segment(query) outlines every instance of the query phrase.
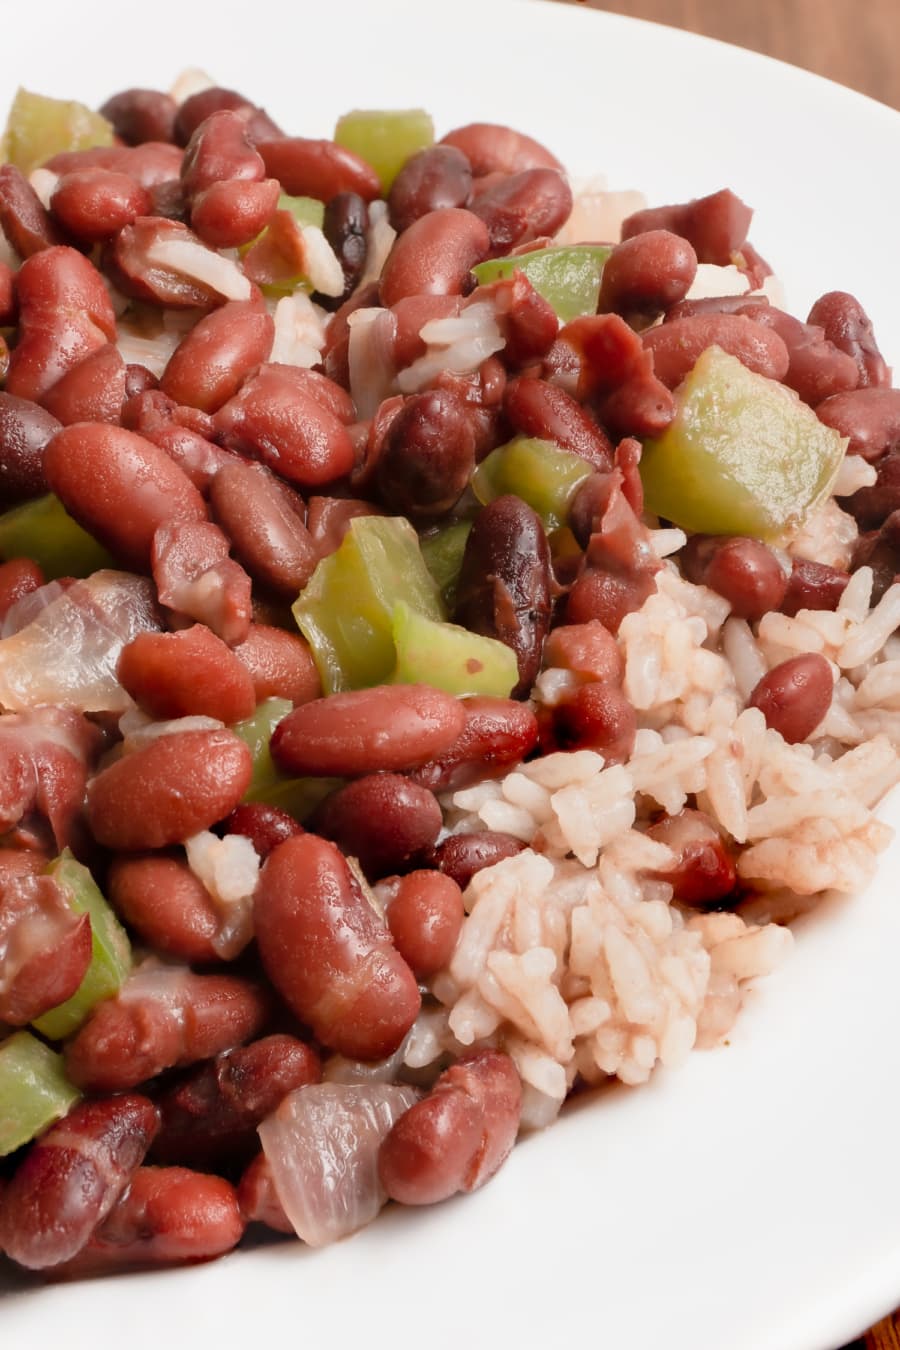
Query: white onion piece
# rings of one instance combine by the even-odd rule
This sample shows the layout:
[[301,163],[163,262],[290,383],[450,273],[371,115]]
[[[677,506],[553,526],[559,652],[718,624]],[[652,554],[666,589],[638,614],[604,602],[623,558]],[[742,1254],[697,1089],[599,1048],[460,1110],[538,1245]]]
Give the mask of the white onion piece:
[[390,310],[377,307],[363,307],[350,314],[347,321],[350,330],[348,356],[351,395],[356,406],[360,420],[365,421],[374,416],[381,402],[396,392],[394,346],[397,330],[397,319]]
[[0,627],[0,639],[11,637],[34,621],[43,610],[65,593],[65,588],[58,580],[54,580],[23,596],[10,607]]
[[417,1101],[419,1095],[415,1088],[382,1084],[351,1085],[326,1083],[296,1088],[260,1126],[258,1131],[282,1207],[298,1235],[311,1246],[322,1246],[349,1235],[373,1221],[387,1199],[378,1178],[377,1163],[380,1146],[397,1119]]

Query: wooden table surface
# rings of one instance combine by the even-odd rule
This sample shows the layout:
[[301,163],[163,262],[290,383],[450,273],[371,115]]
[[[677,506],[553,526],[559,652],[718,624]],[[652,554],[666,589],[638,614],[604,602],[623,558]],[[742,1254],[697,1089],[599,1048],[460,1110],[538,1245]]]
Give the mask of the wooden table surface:
[[[670,25],[753,49],[807,69],[855,89],[896,108],[900,108],[900,0],[558,0]],[[847,1350],[900,1350],[900,1310],[891,1318],[885,1319]]]

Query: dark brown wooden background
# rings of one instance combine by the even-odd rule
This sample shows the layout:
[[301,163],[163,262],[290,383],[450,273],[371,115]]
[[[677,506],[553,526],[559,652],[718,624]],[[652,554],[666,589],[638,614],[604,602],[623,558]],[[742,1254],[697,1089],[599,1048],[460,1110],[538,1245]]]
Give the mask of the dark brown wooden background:
[[[900,0],[558,0],[674,26],[743,46],[808,69],[895,107],[900,109]],[[871,1329],[866,1338],[846,1350],[900,1350],[900,1312]]]

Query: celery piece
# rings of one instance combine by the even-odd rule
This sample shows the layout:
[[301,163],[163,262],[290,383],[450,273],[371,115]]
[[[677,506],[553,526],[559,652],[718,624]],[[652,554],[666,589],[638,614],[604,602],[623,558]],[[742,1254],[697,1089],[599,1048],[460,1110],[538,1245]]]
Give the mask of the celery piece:
[[691,532],[749,536],[776,542],[801,523],[809,512],[829,495],[847,443],[789,388],[748,369],[737,359],[714,346],[703,352],[676,392],[676,414],[670,426],[657,438],[645,442],[640,467],[647,509]]
[[111,146],[115,143],[113,127],[105,118],[80,102],[53,98],[30,92],[20,87],[13,100],[0,148],[4,160],[13,163],[27,176],[34,169],[59,152]]
[[429,571],[440,589],[443,600],[449,610],[453,608],[456,587],[466,543],[472,525],[472,521],[461,521],[441,528],[430,534],[420,537],[420,545],[422,556]]
[[436,583],[425,565],[414,528],[402,517],[367,516],[353,519],[340,547],[321,561],[293,607],[294,618],[310,644],[326,693],[372,686],[388,681],[396,663],[391,621],[396,603],[403,601],[412,610],[438,622],[445,617]]
[[66,576],[85,577],[100,569],[116,566],[112,556],[66,512],[56,495],[48,494],[18,506],[0,515],[0,559],[6,560],[18,557],[29,558],[39,564],[48,580]]
[[576,245],[553,246],[523,254],[492,259],[478,264],[471,269],[481,285],[511,276],[515,270],[522,271],[534,287],[552,306],[563,323],[581,316],[596,313],[598,303],[601,273],[613,246],[580,244]]
[[474,694],[507,698],[519,679],[516,655],[511,648],[496,639],[476,634],[461,626],[434,620],[414,612],[401,601],[393,610],[393,630],[397,661],[391,678],[393,683],[424,683],[458,696]]
[[472,488],[477,499],[485,504],[504,494],[514,494],[526,502],[538,513],[548,531],[555,530],[566,521],[571,500],[577,488],[593,471],[592,466],[578,455],[561,449],[552,442],[534,438],[518,437],[489,453],[476,469],[472,479]]
[[5,1156],[30,1141],[52,1123],[66,1115],[80,1098],[80,1091],[65,1077],[63,1057],[27,1031],[17,1031],[0,1044],[0,1156]]
[[280,808],[300,822],[304,822],[325,797],[342,785],[343,780],[334,778],[320,778],[312,777],[292,778],[276,776],[268,785],[260,787],[252,797],[248,794],[244,799]]
[[131,970],[131,948],[126,932],[96,884],[89,870],[77,861],[68,849],[46,867],[47,873],[66,890],[70,907],[78,914],[89,913],[92,932],[92,959],[78,990],[67,1001],[45,1013],[34,1022],[35,1028],[50,1040],[60,1040],[77,1030],[97,1003],[116,994]]
[[314,226],[321,229],[323,225],[325,207],[323,202],[314,198],[303,196],[293,196],[283,193],[278,198],[277,209],[290,211],[299,226]]
[[434,128],[431,116],[422,109],[409,110],[354,110],[339,118],[334,135],[335,142],[360,156],[374,169],[381,181],[383,196],[387,194],[398,172],[412,155],[434,144]]

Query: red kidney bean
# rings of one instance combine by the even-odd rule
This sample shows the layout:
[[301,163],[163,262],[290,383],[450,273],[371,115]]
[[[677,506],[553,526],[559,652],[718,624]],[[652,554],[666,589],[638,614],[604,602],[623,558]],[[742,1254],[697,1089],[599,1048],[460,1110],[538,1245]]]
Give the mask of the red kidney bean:
[[218,446],[200,434],[173,421],[169,423],[141,433],[163,450],[186,475],[199,491],[207,493],[212,482],[220,469],[232,463],[238,458],[235,453]]
[[50,877],[24,875],[17,879],[4,879],[0,909],[0,1022],[12,1026],[23,1026],[71,997],[78,988],[90,964],[92,947],[90,917],[86,914],[77,914],[70,908],[64,890]]
[[[505,344],[501,354],[504,364],[511,369],[527,366],[545,357],[552,347],[558,333],[559,321],[553,308],[535,288],[522,271],[515,271],[513,275],[475,289],[467,303],[479,303],[486,300],[493,304],[496,318]],[[482,375],[487,362],[481,368]]]
[[79,1104],[32,1145],[7,1185],[0,1214],[0,1246],[15,1262],[32,1270],[60,1265],[80,1251],[123,1193],[159,1127],[159,1112],[146,1097],[133,1094]]
[[248,1159],[258,1147],[256,1128],[293,1089],[321,1081],[321,1063],[314,1049],[289,1034],[274,1034],[227,1052],[191,1072],[187,1078],[157,1099],[163,1122],[151,1153],[155,1161],[193,1166],[219,1167]]
[[384,1141],[379,1152],[379,1177],[390,1198],[400,1203],[414,1205],[437,1203],[459,1192],[470,1192],[487,1183],[510,1154],[516,1139],[521,1111],[521,1084],[512,1060],[500,1050],[482,1050],[463,1056],[439,1077],[430,1093],[401,1116]]
[[591,620],[585,623],[565,624],[555,628],[548,636],[544,649],[544,663],[546,667],[558,667],[570,670],[590,680],[617,685],[621,684],[624,676],[624,662],[617,640],[599,620]]
[[640,338],[619,315],[609,314],[582,317],[565,325],[544,363],[545,378],[565,385],[579,401],[601,398],[600,413],[602,422],[618,435],[657,435],[672,421],[675,406],[672,396],[653,370],[653,359]]
[[10,394],[37,401],[71,368],[98,347],[117,340],[116,321],[109,296],[100,275],[90,262],[74,249],[62,246],[47,248],[27,259],[17,273],[17,288],[20,312],[18,341],[11,355],[5,389]]
[[172,633],[140,633],[122,649],[116,673],[119,681],[144,711],[158,721],[189,716],[208,716],[229,724],[250,716],[257,705],[253,683],[245,666],[223,641],[201,623],[190,628]]
[[179,843],[227,816],[240,801],[250,782],[252,765],[250,753],[243,741],[225,728],[218,730],[189,731],[158,737],[114,762],[94,777],[88,789],[87,808],[88,822],[97,841],[107,847],[124,851],[142,851]]
[[237,113],[245,124],[254,146],[260,139],[273,139],[282,135],[281,131],[265,112],[236,91],[218,86],[202,90],[183,101],[177,109],[174,125],[174,140],[185,147],[199,125],[216,112],[227,110]]
[[126,363],[126,400],[129,400],[146,392],[158,389],[159,383],[158,377],[145,366],[139,363]]
[[301,824],[285,811],[273,805],[257,802],[239,804],[225,821],[226,834],[238,834],[249,838],[260,858],[264,859],[285,839],[304,832]]
[[344,277],[344,289],[340,297],[329,297],[316,293],[314,298],[322,307],[335,311],[353,291],[364,269],[368,251],[367,233],[369,224],[368,210],[365,200],[356,192],[337,193],[325,206],[322,230],[341,265]]
[[900,445],[900,389],[868,387],[835,394],[819,403],[815,408],[819,420],[849,438],[847,454],[859,454],[869,463],[875,462]]
[[599,312],[616,312],[622,315],[654,318],[684,299],[696,275],[698,257],[687,240],[666,230],[649,230],[625,240],[613,249],[603,268],[598,307]]
[[549,551],[541,519],[521,498],[505,494],[481,509],[467,539],[457,586],[454,620],[474,632],[502,640],[517,654],[519,680],[512,697],[527,697],[540,667],[542,645],[549,629],[551,610],[551,575]]
[[780,608],[781,612],[793,618],[801,609],[835,611],[850,578],[849,573],[812,560],[795,558],[792,562],[792,569]]
[[774,380],[782,380],[787,374],[790,362],[788,350],[782,338],[775,332],[761,323],[741,315],[719,314],[705,314],[666,322],[647,331],[643,336],[644,347],[653,354],[655,375],[669,388],[674,389],[688,373],[705,349],[715,344],[739,360],[749,369]]
[[466,720],[460,736],[439,756],[412,770],[409,775],[413,781],[435,792],[455,791],[487,777],[501,776],[527,756],[537,743],[537,722],[533,711],[528,705],[514,700],[484,696],[475,696],[462,701]]
[[503,125],[487,123],[472,123],[453,130],[443,137],[440,144],[453,146],[465,155],[476,178],[496,173],[512,174],[535,168],[547,168],[563,172],[563,166],[545,147],[531,137]]
[[156,951],[180,960],[200,963],[217,962],[222,958],[215,944],[222,927],[223,917],[203,884],[182,858],[161,854],[149,854],[132,857],[124,856],[113,859],[107,877],[108,894],[111,904],[122,919],[142,940]]
[[654,874],[673,885],[673,901],[690,906],[716,905],[733,893],[737,882],[735,863],[712,819],[702,812],[685,807],[678,815],[665,817],[647,830],[648,836],[672,849],[675,857],[672,865]]
[[463,400],[453,391],[435,389],[408,397],[390,425],[375,470],[378,493],[388,509],[418,522],[430,521],[445,515],[465,491],[475,467],[475,438]]
[[709,587],[728,601],[733,615],[754,622],[770,611],[780,609],[787,587],[787,577],[774,553],[762,542],[753,538],[694,535],[680,554],[683,573],[691,582]]
[[233,111],[222,109],[213,113],[195,129],[185,149],[181,172],[183,190],[190,207],[191,225],[203,241],[216,248],[238,247],[255,239],[271,218],[277,208],[280,187],[275,178],[265,178],[264,162],[248,140],[245,122]]
[[0,625],[12,606],[25,596],[32,593],[46,583],[42,570],[37,564],[28,558],[14,558],[0,564]]
[[355,458],[353,445],[345,427],[324,402],[306,389],[279,365],[266,366],[245,382],[238,394],[219,409],[215,416],[217,437],[227,447],[247,456],[259,458],[283,478],[304,488],[316,488],[344,477],[353,469]]
[[471,268],[490,253],[490,237],[485,223],[470,211],[460,208],[448,207],[432,211],[415,222],[397,238],[382,271],[380,286],[382,303],[389,308],[405,297],[424,294],[459,294],[463,292]]
[[12,267],[6,262],[0,262],[0,326],[11,326],[17,321],[18,304],[16,290],[16,274]]
[[297,706],[320,698],[322,693],[320,677],[308,644],[301,635],[254,622],[250,626],[247,638],[233,649],[234,653],[247,669],[251,677],[258,703],[270,697],[287,698]]
[[380,181],[374,169],[355,153],[331,141],[294,137],[283,137],[277,140],[257,141],[256,147],[263,159],[267,173],[280,181],[284,193],[295,196],[310,196],[327,203],[341,192],[355,192],[368,203],[382,195]]
[[97,751],[100,734],[95,726],[78,713],[67,709],[45,707],[0,717],[0,834],[17,827],[34,813],[45,817],[58,851],[75,843],[89,766]]
[[900,517],[896,511],[892,511],[878,528],[860,535],[853,549],[850,571],[854,572],[863,566],[869,566],[873,573],[871,603],[876,605],[900,573]]
[[308,501],[307,527],[313,539],[319,558],[324,557],[333,552],[340,546],[352,520],[360,517],[383,514],[381,510],[370,502],[355,498],[341,498],[318,496],[311,496]]
[[149,141],[134,147],[123,146],[93,147],[88,149],[61,152],[51,157],[43,166],[60,175],[96,168],[127,174],[143,187],[151,190],[178,178],[182,155],[178,147],[165,142]]
[[424,215],[437,209],[452,207],[465,207],[470,199],[472,187],[472,173],[468,160],[462,151],[452,145],[438,144],[419,151],[408,159],[394,180],[388,198],[390,224],[399,234]]
[[151,214],[150,192],[128,175],[101,169],[87,169],[61,176],[55,187],[50,200],[50,209],[67,234],[84,243],[90,244],[106,240],[137,217]]
[[50,859],[47,855],[37,850],[24,847],[5,847],[0,850],[0,888],[4,889],[24,877],[38,877],[45,871]]
[[425,979],[446,967],[453,955],[465,915],[460,887],[449,875],[434,870],[418,870],[398,878],[386,911],[388,924],[397,949],[419,979]]
[[550,440],[561,448],[578,455],[599,470],[608,471],[613,465],[613,448],[608,437],[585,408],[561,388],[531,376],[521,376],[507,384],[504,399],[504,411],[513,428],[518,434]]
[[116,346],[110,343],[97,348],[69,370],[44,396],[44,406],[63,426],[77,422],[95,422],[118,424],[125,399],[126,369],[124,361]]
[[202,319],[182,340],[169,360],[160,382],[160,389],[177,403],[190,405],[208,413],[214,413],[238,392],[244,379],[269,356],[274,336],[274,321],[257,300],[228,302]]
[[728,188],[716,193],[681,204],[645,209],[632,214],[621,225],[621,238],[626,240],[651,230],[667,230],[688,240],[694,248],[699,262],[728,266],[744,245],[753,212]]
[[602,753],[607,764],[622,763],[632,754],[637,728],[636,712],[621,688],[616,684],[596,682],[582,685],[563,701],[554,707],[548,736],[551,748],[569,751],[588,749]]
[[345,855],[356,857],[365,875],[373,880],[405,869],[434,844],[442,826],[442,812],[433,793],[403,776],[392,773],[376,773],[359,778],[333,792],[317,808],[310,821],[310,829],[335,843]]
[[9,162],[0,166],[0,226],[10,245],[23,259],[62,242],[59,231],[31,185],[19,169]]
[[877,482],[870,487],[858,489],[852,496],[842,499],[841,505],[853,515],[862,530],[878,528],[892,512],[900,507],[900,446],[890,450],[877,461]]
[[170,141],[174,139],[174,125],[178,106],[170,95],[153,89],[129,88],[110,97],[100,108],[100,113],[112,124],[117,136],[127,145],[137,145],[147,141]]
[[818,653],[809,653],[783,661],[774,667],[757,683],[748,700],[748,706],[759,708],[764,714],[767,727],[776,731],[791,745],[806,740],[824,718],[831,704],[833,685],[831,669],[825,658]]
[[268,1161],[264,1153],[260,1152],[244,1171],[237,1188],[240,1211],[246,1222],[259,1222],[276,1231],[293,1234],[295,1230],[285,1214],[276,1190]]
[[852,358],[857,365],[860,388],[886,387],[890,385],[891,373],[877,345],[871,321],[856,298],[846,292],[834,291],[825,294],[816,301],[809,314],[807,322],[821,327],[828,341]]
[[48,490],[43,470],[43,452],[47,443],[60,427],[60,423],[36,402],[0,391],[0,497],[5,504],[13,505],[43,494]]
[[461,833],[448,836],[432,850],[429,861],[431,865],[454,880],[462,891],[466,889],[475,873],[521,852],[526,846],[522,840],[504,832],[486,830],[475,833]]
[[266,363],[259,372],[260,380],[288,381],[290,385],[308,397],[346,426],[356,423],[357,417],[354,403],[348,392],[326,376],[317,371],[281,363]]
[[789,367],[783,382],[797,392],[803,401],[814,407],[823,400],[833,395],[855,389],[859,379],[859,373],[854,359],[825,339],[823,329],[803,323],[776,307],[770,305],[756,310],[753,316],[759,323],[769,327],[781,337],[787,348],[789,356]]
[[420,334],[421,328],[430,321],[459,316],[463,306],[462,296],[457,295],[423,294],[407,296],[393,304],[391,312],[396,322],[393,340],[393,359],[397,369],[402,369],[426,353],[426,345]]
[[78,1255],[63,1268],[67,1277],[97,1275],[132,1266],[149,1267],[193,1263],[215,1259],[234,1248],[243,1234],[244,1226],[235,1189],[226,1179],[181,1167],[140,1167],[133,1175],[130,1185]]
[[262,465],[237,460],[219,471],[212,483],[210,497],[214,513],[230,538],[237,554],[254,578],[277,593],[293,599],[308,581],[318,561],[318,552],[303,519],[304,504],[297,494]]
[[151,554],[152,572],[160,601],[181,616],[206,625],[230,647],[245,641],[249,633],[252,610],[250,577],[239,564],[228,556],[229,542],[217,526],[205,520],[176,519],[170,524],[161,525],[154,533]]
[[159,527],[173,520],[204,521],[207,513],[201,495],[177,465],[158,446],[129,430],[100,423],[82,423],[62,429],[44,449],[43,466],[47,482],[72,516],[127,564],[144,571],[148,568],[154,534]]
[[212,437],[214,430],[214,422],[212,416],[195,407],[179,405],[159,388],[145,390],[128,400],[122,409],[122,423],[126,428],[146,435],[174,423],[205,437]]
[[502,415],[502,401],[506,380],[505,368],[496,357],[489,357],[478,370],[466,375],[458,375],[444,369],[434,380],[434,388],[454,393],[464,401],[467,415],[475,440],[475,457],[478,462],[505,439],[506,430]]
[[380,1059],[396,1051],[418,1014],[420,998],[414,975],[396,951],[386,925],[369,902],[336,846],[309,833],[286,840],[270,855],[263,868],[255,897],[254,918],[258,948],[267,975],[288,1005],[323,1045],[351,1058]]
[[570,216],[573,202],[571,188],[562,173],[551,168],[532,168],[497,179],[485,186],[477,184],[469,209],[487,225],[493,254],[501,257],[516,248],[544,236],[555,234]]
[[435,688],[420,684],[381,686],[331,695],[296,708],[276,728],[269,745],[274,759],[281,768],[292,774],[355,777],[382,771],[401,772],[412,769],[441,754],[459,737],[465,725],[465,710],[459,700]]
[[138,217],[118,233],[104,252],[103,266],[117,288],[129,297],[173,308],[212,308],[225,298],[213,286],[184,275],[173,266],[153,261],[151,254],[155,244],[175,242],[205,247],[199,236],[180,221],[148,215]]

